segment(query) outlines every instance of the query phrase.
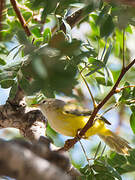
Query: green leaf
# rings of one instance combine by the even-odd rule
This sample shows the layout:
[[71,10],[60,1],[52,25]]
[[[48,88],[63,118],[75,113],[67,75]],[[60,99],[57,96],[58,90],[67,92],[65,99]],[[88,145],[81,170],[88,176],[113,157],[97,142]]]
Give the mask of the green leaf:
[[46,28],[44,31],[43,36],[45,44],[46,43],[48,43],[51,38],[51,32],[50,28]]
[[23,48],[23,46],[19,46],[17,51],[16,52],[13,57],[14,60],[16,57]]
[[88,164],[84,167],[79,169],[80,172],[85,175],[85,176],[90,174],[91,172],[91,170]]
[[133,105],[131,106],[130,107],[130,108],[133,114],[135,114],[135,106]]
[[95,77],[96,80],[98,84],[100,84],[106,86],[112,86],[114,84],[109,80],[106,82],[104,77]]
[[[119,100],[120,101],[126,100],[130,98],[131,94],[131,88],[129,86],[128,88],[124,88],[122,92],[122,94]],[[125,82],[124,87],[131,85],[127,82]]]
[[92,58],[89,58],[90,65],[91,64],[93,65],[89,67],[90,70],[91,71],[84,76],[88,76],[96,72],[102,68],[106,66],[105,65],[102,61]]
[[133,165],[135,169],[135,150],[134,148],[131,152],[130,150],[130,156],[127,156],[128,162],[132,165]]
[[14,83],[10,91],[10,92],[9,96],[10,100],[14,99],[15,96],[18,89],[18,85],[17,82],[14,82]]
[[[16,76],[16,73],[19,69],[22,63],[21,61],[17,61],[15,62],[9,63],[5,66],[3,68],[3,74],[5,74],[7,77],[9,75],[10,77],[11,75],[14,76],[12,75]],[[6,75],[6,74],[7,74],[7,75]]]
[[31,32],[38,38],[39,38],[41,37],[41,33],[40,28],[36,26],[37,27],[32,27]]
[[132,98],[135,98],[135,88],[134,86],[132,93]]
[[8,79],[4,80],[1,80],[0,83],[1,87],[5,89],[6,89],[10,87],[14,84],[14,80],[12,79]]
[[110,155],[110,159],[109,157],[108,160],[107,160],[109,164],[113,167],[121,166],[122,165],[126,163],[127,161],[125,157],[121,155],[114,152],[113,151]]
[[132,29],[130,25],[128,25],[125,30],[127,32],[131,34],[133,33]]
[[92,168],[95,170],[93,171],[100,172],[107,172],[108,170],[106,166],[95,164],[97,165],[93,165]]
[[4,44],[0,44],[0,54],[3,54],[8,55],[8,51]]
[[1,36],[4,42],[5,41],[10,41],[13,36],[14,35],[10,29],[9,30],[3,31],[1,32]]
[[18,40],[20,44],[29,44],[29,42],[25,33],[23,30],[19,30],[17,33]]
[[50,87],[46,87],[48,88],[43,88],[41,92],[47,97],[50,98],[55,98],[55,91]]
[[109,47],[110,48],[108,48],[103,60],[104,64],[106,65],[107,62],[110,55],[112,49],[112,45],[110,43]]
[[14,12],[13,8],[8,8],[7,10],[7,14],[10,16],[15,16],[15,10]]
[[12,71],[3,71],[1,72],[0,73],[0,81],[6,79],[13,79],[16,75],[17,74]]
[[[23,76],[19,82],[20,87],[27,93],[31,92],[30,91],[30,85],[28,80]],[[32,89],[31,90],[32,92]]]
[[0,65],[3,65],[1,66],[6,65],[6,63],[1,57],[0,59]]
[[122,180],[122,179],[118,172],[106,161],[107,159],[106,158],[108,157],[102,157],[104,156],[100,157],[94,161],[94,165],[92,167],[94,170],[95,171],[99,173],[100,174],[104,173],[105,174],[108,176],[116,177],[118,180]]
[[130,117],[130,125],[133,132],[135,135],[135,113],[132,113]]
[[109,5],[105,5],[99,15],[97,19],[96,20],[96,24],[98,24],[98,25],[102,24],[104,17],[108,12],[110,8],[110,6]]
[[115,56],[119,57],[120,53],[121,46],[120,45],[120,41],[116,39],[116,41],[114,43],[114,52]]
[[106,163],[107,165],[107,167],[110,174],[111,172],[111,176],[112,174],[114,178],[115,176],[118,180],[122,180],[122,179],[120,175],[117,171],[118,170],[114,169],[111,165],[110,167],[110,164]]
[[114,25],[111,15],[107,14],[104,18],[104,22],[101,24],[100,29],[100,36],[103,37],[108,37],[113,31],[115,26]]
[[[100,179],[105,180],[115,180],[114,176],[113,178],[111,174],[103,173],[99,173],[101,174],[96,174],[95,176],[96,180],[102,180]],[[101,177],[102,177],[102,178],[101,179]]]
[[26,21],[30,19],[29,18],[33,17],[32,16],[32,12],[27,12],[29,11],[25,12],[27,11],[23,12],[23,16]]

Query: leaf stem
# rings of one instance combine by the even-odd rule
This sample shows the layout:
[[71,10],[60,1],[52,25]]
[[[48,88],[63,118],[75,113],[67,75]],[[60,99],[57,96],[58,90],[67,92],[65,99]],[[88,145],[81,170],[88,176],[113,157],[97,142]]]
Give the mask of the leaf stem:
[[79,142],[81,146],[83,152],[90,167],[89,157],[88,159],[88,157],[84,147],[83,146],[82,142],[81,141],[80,139]]
[[116,103],[112,106],[110,107],[105,111],[100,115],[102,116],[111,110],[117,107],[120,103],[118,102]]
[[82,74],[81,71],[79,71],[82,78],[88,90],[91,97],[93,103],[93,107],[96,108],[96,106],[97,106],[94,98],[89,86],[88,85],[87,81],[86,80]]
[[122,61],[123,59],[123,69],[125,66],[125,31],[124,28],[122,33],[123,39],[123,51],[122,49],[123,56]]

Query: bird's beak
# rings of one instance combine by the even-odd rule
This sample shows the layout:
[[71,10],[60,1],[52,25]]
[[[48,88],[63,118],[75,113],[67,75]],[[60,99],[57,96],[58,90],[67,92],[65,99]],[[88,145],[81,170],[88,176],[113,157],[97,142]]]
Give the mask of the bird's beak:
[[31,107],[39,107],[39,104],[31,104]]

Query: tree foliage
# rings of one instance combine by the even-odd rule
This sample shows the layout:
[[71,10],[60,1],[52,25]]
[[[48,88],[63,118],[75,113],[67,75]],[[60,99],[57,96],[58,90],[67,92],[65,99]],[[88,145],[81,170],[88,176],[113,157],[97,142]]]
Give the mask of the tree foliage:
[[[135,23],[135,17],[134,4],[121,2],[117,3],[105,1],[100,1],[88,0],[84,1],[80,0],[23,0],[14,0],[6,1],[2,0],[0,11],[0,69],[0,86],[4,89],[10,88],[9,99],[13,100],[19,88],[23,89],[25,96],[44,97],[68,96],[77,99],[80,103],[87,100],[84,94],[84,88],[81,87],[82,75],[86,83],[95,90],[94,97],[95,101],[99,104],[114,86],[123,68],[133,61],[130,57],[130,48],[125,44],[129,36],[133,34]],[[79,168],[77,164],[75,166],[79,169],[82,174],[82,179],[95,180],[117,179],[122,180],[121,175],[128,172],[135,171],[135,153],[133,149],[127,157],[113,153],[108,156],[104,155],[99,155],[95,157],[92,166],[87,165]],[[135,81],[134,77],[135,69],[133,65],[123,75],[119,83],[121,88],[116,87],[108,99],[106,108],[112,106],[127,107],[130,112],[129,123],[134,134],[135,132]],[[73,36],[72,31],[74,27],[81,29],[86,23],[90,30],[84,38],[77,38]],[[48,125],[48,136],[55,136],[55,131],[54,133]]]

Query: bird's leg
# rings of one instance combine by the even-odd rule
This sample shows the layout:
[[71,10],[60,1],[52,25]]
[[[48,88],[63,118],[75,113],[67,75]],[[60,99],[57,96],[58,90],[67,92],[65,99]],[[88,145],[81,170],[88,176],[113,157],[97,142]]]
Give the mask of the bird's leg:
[[86,139],[88,138],[84,135],[82,136],[79,135],[79,134],[81,130],[81,128],[77,130],[76,136],[80,141],[81,138]]

